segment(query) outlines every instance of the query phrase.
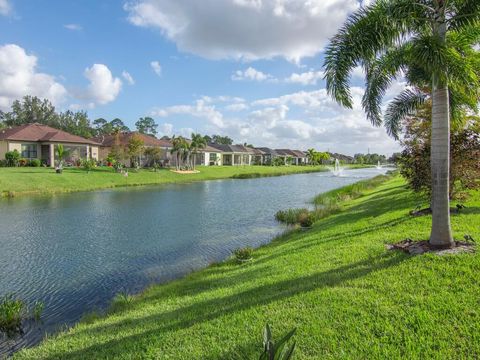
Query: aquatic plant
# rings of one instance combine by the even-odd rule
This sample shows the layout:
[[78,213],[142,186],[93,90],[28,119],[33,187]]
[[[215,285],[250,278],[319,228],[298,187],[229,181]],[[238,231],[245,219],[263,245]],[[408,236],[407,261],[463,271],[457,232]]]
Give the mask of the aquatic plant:
[[232,254],[235,256],[236,260],[241,261],[246,261],[251,259],[252,257],[253,252],[253,248],[249,247],[246,247],[242,248],[235,249]]
[[11,337],[17,334],[22,332],[22,322],[26,314],[26,308],[25,304],[22,300],[14,298],[12,294],[6,294],[0,302],[0,332],[6,333],[7,337]]

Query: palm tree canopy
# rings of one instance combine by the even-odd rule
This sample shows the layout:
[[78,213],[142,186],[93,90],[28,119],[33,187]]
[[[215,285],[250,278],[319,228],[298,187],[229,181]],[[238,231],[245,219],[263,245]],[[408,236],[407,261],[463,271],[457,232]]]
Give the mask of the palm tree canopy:
[[190,145],[192,150],[194,153],[198,151],[200,149],[204,149],[207,144],[207,142],[205,138],[200,134],[198,134],[192,133],[191,137],[192,137]]
[[[368,118],[374,125],[378,126],[384,123],[389,134],[397,139],[401,121],[421,105],[430,95],[432,88],[440,84],[447,85],[449,89],[451,114],[453,121],[466,108],[476,112],[479,99],[478,88],[480,84],[480,56],[476,47],[480,42],[480,0],[378,0],[371,5],[360,8],[356,13],[352,14],[344,25],[332,39],[326,50],[325,63],[325,75],[327,91],[337,102],[348,108],[354,106],[349,86],[351,71],[357,66],[361,66],[366,76],[365,92],[361,103]],[[410,86],[400,94],[390,103],[383,120],[381,108],[383,97],[394,79],[404,77]],[[444,32],[444,37],[437,35]]]

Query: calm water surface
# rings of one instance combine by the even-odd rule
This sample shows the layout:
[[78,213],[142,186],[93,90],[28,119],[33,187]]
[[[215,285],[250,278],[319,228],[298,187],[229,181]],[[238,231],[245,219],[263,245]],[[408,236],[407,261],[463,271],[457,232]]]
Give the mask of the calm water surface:
[[244,180],[223,180],[186,184],[69,194],[50,197],[19,198],[0,201],[0,296],[12,293],[28,302],[40,300],[45,303],[42,324],[29,327],[24,335],[14,341],[0,340],[0,354],[38,343],[46,332],[53,332],[64,326],[74,324],[85,312],[105,308],[113,296],[119,292],[136,293],[151,283],[169,280],[229,256],[233,249],[246,246],[258,246],[269,241],[285,229],[274,220],[275,211],[293,207],[304,207],[317,194],[386,172],[382,169],[347,170],[339,177],[326,172]]

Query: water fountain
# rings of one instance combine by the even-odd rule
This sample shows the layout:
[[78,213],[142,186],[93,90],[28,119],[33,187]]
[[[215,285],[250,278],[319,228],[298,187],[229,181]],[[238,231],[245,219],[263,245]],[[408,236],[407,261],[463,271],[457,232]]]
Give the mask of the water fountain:
[[378,161],[376,168],[379,169],[383,168],[382,167],[380,163],[380,161]]
[[338,159],[335,159],[334,167],[331,171],[334,176],[342,176],[343,170],[340,166],[340,163]]

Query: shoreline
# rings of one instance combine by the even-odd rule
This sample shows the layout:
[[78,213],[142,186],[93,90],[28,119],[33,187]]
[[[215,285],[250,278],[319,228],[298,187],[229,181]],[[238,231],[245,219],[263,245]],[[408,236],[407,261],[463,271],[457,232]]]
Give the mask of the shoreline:
[[[65,169],[63,175],[55,174],[51,169],[39,168],[0,168],[0,199],[24,198],[32,196],[49,196],[62,194],[144,186],[154,186],[168,184],[185,184],[203,181],[230,179],[245,179],[300,174],[329,171],[329,167],[322,165],[318,166],[291,166],[273,167],[259,166],[237,167],[199,167],[200,171],[196,173],[186,174],[173,173],[170,168],[157,171],[142,169],[137,172],[130,172],[127,178],[118,173],[114,173],[110,168],[101,168],[95,169],[88,173],[84,169],[72,168]],[[368,168],[372,166],[360,165],[348,165],[343,168],[347,169]],[[29,178],[23,180],[22,175]]]

